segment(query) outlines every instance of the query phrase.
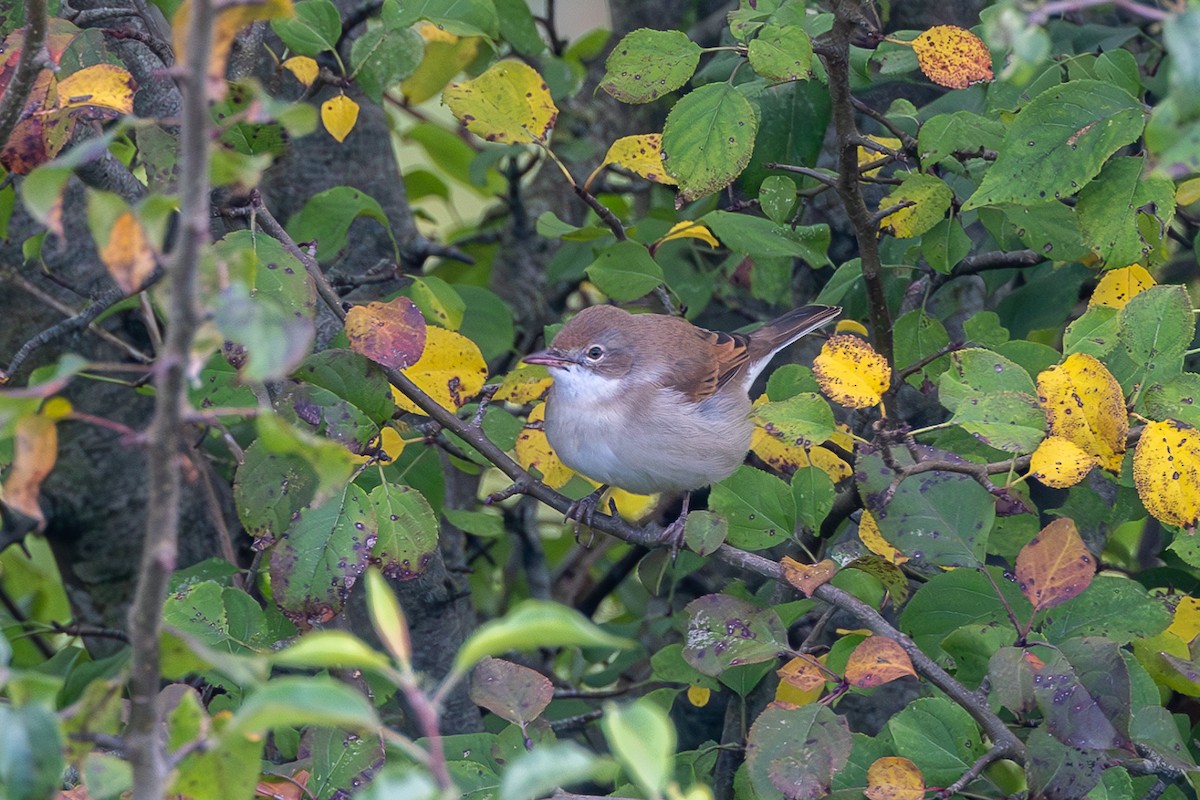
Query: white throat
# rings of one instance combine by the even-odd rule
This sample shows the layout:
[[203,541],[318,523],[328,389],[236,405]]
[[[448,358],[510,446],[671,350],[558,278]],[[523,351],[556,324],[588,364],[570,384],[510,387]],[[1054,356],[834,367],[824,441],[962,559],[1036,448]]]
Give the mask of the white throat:
[[604,376],[581,366],[550,369],[554,382],[555,399],[559,403],[576,407],[608,404],[627,391],[628,388],[621,379]]

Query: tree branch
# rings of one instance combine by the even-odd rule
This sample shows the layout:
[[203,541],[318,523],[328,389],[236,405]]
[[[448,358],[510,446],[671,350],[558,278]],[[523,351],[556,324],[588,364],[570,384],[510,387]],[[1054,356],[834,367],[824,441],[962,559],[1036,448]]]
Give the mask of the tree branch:
[[47,4],[45,0],[26,0],[25,5],[27,28],[16,70],[9,82],[0,106],[0,147],[8,142],[13,131],[18,123],[37,77],[44,65],[42,52],[47,31]]
[[205,92],[215,14],[211,0],[194,0],[187,31],[188,59],[184,76],[181,135],[180,212],[180,242],[168,268],[171,276],[167,338],[157,368],[155,412],[149,427],[148,503],[144,544],[136,589],[128,618],[132,655],[129,722],[125,737],[133,770],[134,800],[162,800],[171,769],[161,726],[159,700],[161,677],[159,643],[162,625],[162,609],[170,575],[176,563],[181,487],[180,463],[187,393],[186,372],[193,339],[201,318],[198,309],[198,270],[202,251],[209,238],[209,114]]

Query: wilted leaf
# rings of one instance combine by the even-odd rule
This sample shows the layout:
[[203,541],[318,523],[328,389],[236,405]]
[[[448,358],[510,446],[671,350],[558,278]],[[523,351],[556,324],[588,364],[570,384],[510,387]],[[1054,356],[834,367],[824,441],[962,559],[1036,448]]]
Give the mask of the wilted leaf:
[[869,800],[919,800],[925,795],[925,782],[919,769],[911,760],[901,757],[888,756],[877,759],[868,769],[867,777],[868,785],[864,793]]
[[1097,463],[1098,459],[1094,456],[1085,452],[1073,442],[1060,436],[1049,436],[1042,441],[1032,455],[1030,462],[1030,473],[1044,484],[1053,488],[1068,488],[1081,482]]
[[1059,605],[1079,595],[1090,583],[1096,572],[1096,561],[1078,534],[1074,521],[1068,518],[1059,518],[1043,528],[1018,554],[1016,565],[1017,580],[1024,594],[1038,611]]
[[126,210],[118,216],[112,226],[108,240],[100,251],[100,256],[110,275],[126,294],[132,294],[142,288],[146,281],[153,273],[156,266],[155,255],[141,224],[131,211]]
[[845,334],[832,336],[823,346],[821,351],[814,361],[812,369],[823,392],[833,400],[844,406],[852,408],[866,408],[879,404],[891,381],[891,369],[882,355],[873,350],[867,342],[853,335]]
[[668,176],[662,161],[661,134],[643,134],[623,137],[615,141],[610,147],[596,172],[608,165],[617,165],[646,179],[659,183],[673,185],[676,181]]
[[468,130],[489,141],[504,143],[526,143],[543,142],[556,121],[558,110],[541,75],[529,65],[515,61],[500,61],[474,79],[449,85],[443,93],[443,101]]
[[808,448],[788,443],[767,433],[761,425],[756,425],[752,434],[751,451],[772,468],[784,474],[788,474],[810,466],[818,468],[825,472],[833,483],[837,483],[852,475],[852,470],[847,463],[831,451],[822,447]]
[[356,124],[360,108],[355,101],[344,95],[338,95],[324,102],[321,107],[321,117],[323,125],[332,137],[340,143],[344,141]]
[[8,507],[37,522],[39,532],[45,525],[45,519],[38,501],[40,486],[53,468],[57,458],[57,429],[54,421],[45,415],[39,414],[25,417],[16,423],[13,444],[13,459],[11,468],[3,484],[3,491],[0,495]]
[[1148,423],[1139,440],[1133,459],[1133,475],[1139,496],[1148,511],[1161,522],[1194,531],[1200,514],[1200,431],[1175,420],[1169,420]]
[[803,564],[790,557],[785,556],[781,562],[784,578],[792,585],[810,597],[817,588],[830,580],[837,571],[837,565],[831,560],[827,559],[812,565]]
[[880,230],[899,238],[916,238],[927,232],[944,218],[954,197],[954,193],[946,183],[936,176],[913,172],[904,177],[903,182],[879,202],[880,210],[907,202],[912,204],[885,216],[879,223]]
[[869,636],[860,643],[850,655],[845,671],[845,678],[851,685],[861,688],[873,688],[907,676],[916,676],[909,656],[899,644],[893,640],[882,636]]
[[805,655],[801,655],[788,661],[776,672],[780,680],[804,692],[809,692],[820,690],[829,679],[828,673],[821,666],[816,657]]
[[[403,370],[404,374],[422,390],[444,408],[453,412],[476,396],[483,387],[487,374],[487,366],[477,345],[469,339],[455,332],[436,327],[428,327],[426,331],[425,349],[416,363]],[[398,407],[414,413],[422,413],[414,403],[397,390],[393,390]]]
[[426,341],[426,323],[420,311],[412,301],[405,297],[398,297],[387,303],[374,301],[350,308],[346,315],[345,328],[351,349],[384,366],[403,369],[415,364],[424,352]]
[[960,89],[976,83],[992,80],[993,76],[990,53],[982,40],[970,31],[951,25],[939,25],[924,32],[912,43],[922,72],[933,82],[949,88]]
[[507,721],[521,726],[539,717],[553,698],[554,688],[550,680],[537,671],[509,661],[488,657],[481,660],[473,670],[470,689],[471,702],[486,708]]
[[1103,468],[1118,473],[1125,448],[1128,429],[1128,416],[1120,386],[1105,366],[1093,356],[1074,352],[1061,364],[1039,373],[1037,380],[1038,399],[1046,413],[1050,426],[1050,435],[1060,436],[1072,442],[1085,452],[1096,457]]
[[526,471],[535,470],[541,474],[543,483],[556,490],[566,484],[575,473],[561,461],[550,445],[544,430],[545,403],[536,406],[530,411],[526,423],[518,437],[515,449],[516,460]]

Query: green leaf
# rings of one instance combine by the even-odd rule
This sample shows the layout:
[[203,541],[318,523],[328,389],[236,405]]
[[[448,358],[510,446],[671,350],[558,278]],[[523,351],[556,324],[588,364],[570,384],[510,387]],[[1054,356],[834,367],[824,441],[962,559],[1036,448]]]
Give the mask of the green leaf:
[[371,539],[376,538],[377,524],[364,491],[355,484],[348,484],[342,492],[321,505],[303,509],[285,537],[277,543],[271,559],[270,572],[276,602],[288,617],[299,623],[318,624],[329,620],[342,609],[350,590],[367,565]]
[[1034,668],[1033,694],[1046,722],[1046,728],[1055,739],[1071,747],[1094,749],[1106,749],[1126,745],[1127,741],[1104,713],[1095,696],[1089,693],[1062,654],[1054,651],[1037,653],[1043,660],[1043,665]]
[[318,475],[308,461],[298,454],[273,452],[262,441],[255,441],[245,450],[243,463],[239,466],[233,484],[234,499],[240,521],[248,533],[257,538],[268,537],[271,542],[283,535],[291,524],[293,516],[313,500],[318,486]]
[[832,509],[836,497],[833,482],[826,472],[816,467],[809,466],[798,469],[793,475],[791,481],[792,493],[798,520],[807,530],[815,534],[819,532],[821,525]]
[[1195,334],[1195,318],[1186,288],[1181,285],[1162,285],[1151,287],[1135,296],[1119,312],[1120,341],[1136,368],[1133,381],[1141,384],[1167,380],[1181,373],[1184,355]]
[[823,443],[837,431],[834,416],[828,401],[820,395],[812,392],[803,392],[778,402],[769,402],[756,407],[752,413],[767,433],[789,444],[806,447]]
[[353,457],[346,448],[335,442],[305,432],[289,425],[275,415],[263,413],[257,416],[255,422],[260,440],[268,450],[276,453],[296,454],[304,458],[315,471],[318,478],[318,482],[312,502],[319,504],[341,490],[354,468]]
[[1063,354],[1084,353],[1102,360],[1116,345],[1119,333],[1118,310],[1108,306],[1095,306],[1090,308],[1068,326],[1064,334],[1063,345]]
[[230,729],[226,725],[207,747],[193,751],[178,765],[174,782],[169,789],[172,796],[184,796],[198,800],[222,800],[243,795],[248,787],[255,783],[260,772],[264,738],[260,736],[248,736]]
[[422,574],[434,555],[438,539],[438,526],[433,510],[420,492],[408,486],[383,483],[371,491],[367,502],[375,517],[374,529],[378,535],[370,546],[370,562],[379,567],[387,578],[402,580],[409,580]]
[[944,219],[954,197],[953,190],[937,176],[914,172],[905,176],[900,184],[881,200],[879,206],[881,210],[906,202],[914,204],[891,213],[880,221],[880,230],[899,238],[914,238],[923,235]]
[[342,33],[341,20],[336,6],[328,0],[299,0],[293,5],[295,16],[271,21],[272,28],[288,48],[298,55],[315,56],[325,51],[335,49]]
[[959,404],[951,422],[960,426],[989,446],[1015,453],[1031,453],[1046,435],[1046,415],[1033,395],[1015,392],[998,392],[970,398]]
[[922,167],[927,169],[932,165],[947,159],[952,159],[956,153],[978,153],[982,155],[983,150],[996,150],[1000,147],[1005,131],[1004,125],[1000,121],[968,111],[957,111],[952,113],[933,116],[921,126],[918,136],[918,153]]
[[704,85],[687,94],[673,107],[664,126],[662,142],[662,158],[668,174],[678,182],[679,202],[685,203],[720,190],[729,185],[749,162],[753,149],[758,120],[752,107],[743,94],[726,82]]
[[528,650],[572,646],[624,649],[632,645],[629,640],[609,634],[573,609],[550,601],[529,599],[521,602],[504,616],[490,621],[479,627],[461,647],[455,659],[454,672],[463,673],[485,656],[501,654],[510,650]]
[[353,796],[360,786],[371,778],[385,759],[385,754],[382,739],[376,734],[361,736],[358,731],[351,732],[334,727],[323,726],[314,729],[308,742],[312,760],[312,769],[306,788],[316,797],[328,798]]
[[661,269],[643,245],[631,240],[626,240],[612,245],[604,250],[586,270],[588,277],[607,295],[618,302],[634,300],[647,294],[662,284],[664,277]]
[[630,704],[620,705],[610,702],[604,705],[601,726],[610,749],[637,785],[650,796],[660,796],[674,774],[674,761],[677,737],[675,729],[666,711],[648,698],[643,697]]
[[772,81],[781,82],[807,79],[811,73],[813,54],[812,42],[807,33],[799,26],[783,26],[768,24],[761,28],[756,38],[751,41],[748,48],[748,58],[751,66],[759,75]]
[[1095,577],[1087,589],[1070,601],[1047,612],[1040,627],[1042,632],[1051,643],[1060,643],[1077,636],[1104,636],[1120,644],[1126,644],[1135,638],[1143,638],[1159,633],[1171,623],[1171,615],[1161,602],[1151,597],[1141,585],[1126,578],[1101,573]]
[[395,26],[406,27],[421,19],[430,20],[440,29],[460,37],[483,36],[495,39],[499,33],[499,20],[496,7],[491,0],[411,0],[402,4],[400,13],[390,22]]
[[547,49],[546,43],[540,35],[535,21],[526,0],[494,0],[499,26],[499,35],[519,53],[526,56],[538,56]]
[[257,602],[242,590],[230,587],[224,587],[212,581],[202,581],[175,592],[168,597],[164,606],[164,622],[175,630],[191,635],[205,645],[221,653],[248,655],[269,653],[274,643],[273,631],[269,630],[264,612]]
[[[814,166],[819,155],[831,114],[831,103],[828,91],[820,81],[796,81],[768,87],[747,97],[757,110],[760,120],[751,161],[742,174],[739,182],[750,193],[762,182],[768,174],[767,163]],[[816,182],[805,178],[804,183]]]
[[962,626],[941,641],[941,647],[953,660],[955,667],[954,673],[955,678],[971,689],[977,689],[983,679],[987,676],[991,658],[1002,647],[1012,645],[1017,635],[1011,624],[990,623]]
[[379,23],[368,23],[367,30],[354,41],[351,50],[350,61],[358,87],[376,103],[381,103],[383,92],[411,75],[420,63],[424,53],[424,40],[413,28],[389,28]]
[[1193,373],[1184,373],[1160,382],[1151,383],[1147,386],[1139,400],[1139,412],[1158,422],[1170,418],[1200,428],[1200,375]]
[[709,501],[710,509],[725,518],[729,522],[728,540],[731,545],[748,550],[760,550],[790,540],[795,526],[795,507],[788,485],[774,475],[743,465],[726,479],[713,486]]
[[722,594],[709,594],[692,601],[686,608],[689,619],[683,654],[688,663],[705,675],[718,676],[732,667],[772,660],[789,650],[786,629],[777,612],[773,608],[762,609],[745,600]]
[[921,237],[922,254],[929,265],[939,273],[947,274],[971,252],[972,242],[964,230],[961,221],[956,217],[952,216],[939,222]]
[[[949,344],[949,337],[942,323],[918,308],[898,318],[893,325],[894,359],[896,364],[906,368],[931,357]],[[907,377],[906,381],[916,388],[921,388],[926,380],[934,381],[950,364],[950,355],[942,355]]]
[[352,351],[334,348],[315,353],[307,358],[292,375],[295,379],[323,388],[357,408],[375,423],[381,424],[391,419],[396,410],[389,383],[381,370],[375,363]]
[[812,800],[826,796],[834,777],[846,764],[850,756],[852,740],[847,721],[822,704],[811,704],[799,707],[771,704],[758,716],[747,735],[746,766],[756,796],[760,798],[786,797],[792,800]]
[[[976,567],[981,565],[986,552],[987,539],[995,518],[995,499],[969,475],[955,472],[931,471],[910,477],[898,484],[889,502],[886,498],[896,474],[877,453],[863,453],[856,466],[859,492],[878,524],[884,538],[916,562],[939,567]],[[957,458],[952,454],[920,447],[920,454],[927,458]],[[896,451],[894,455],[900,467],[911,464],[913,457],[911,453]]]
[[[300,211],[289,219],[286,228],[289,235],[298,242],[317,241],[317,259],[322,262],[331,259],[345,247],[350,226],[357,218],[364,217],[376,220],[383,226],[393,244],[394,256],[399,261],[399,250],[384,210],[376,200],[363,192],[348,186],[337,186],[311,196]],[[302,2],[327,2],[327,0],[302,0]]]
[[723,518],[708,511],[693,511],[688,514],[684,533],[687,547],[702,556],[708,555],[717,550],[726,540],[728,533],[728,522]]
[[970,348],[951,353],[949,369],[939,378],[939,399],[945,407],[953,412],[965,401],[994,392],[1007,391],[1036,395],[1036,387],[1029,373],[1023,367],[1011,360],[992,351],[979,348]]
[[[1086,243],[1111,267],[1123,267],[1136,263],[1147,263],[1153,251],[1160,246],[1175,213],[1175,189],[1173,181],[1168,178],[1144,174],[1145,158],[1122,157],[1111,160],[1096,178],[1081,191],[1076,209],[1080,228]],[[1157,235],[1147,241],[1138,223],[1143,217],[1152,222]]]
[[14,707],[6,703],[0,706],[0,789],[4,789],[4,796],[16,800],[39,800],[53,796],[61,786],[64,763],[62,753],[63,742],[57,719],[50,709],[36,703]]
[[699,61],[702,48],[678,30],[662,31],[643,28],[631,32],[621,39],[606,60],[606,71],[600,87],[618,100],[628,103],[647,103],[683,86],[693,74]]
[[462,322],[458,330],[477,344],[485,360],[490,361],[512,352],[515,338],[514,313],[511,307],[493,292],[485,288],[468,285],[457,285],[455,289],[465,305]]
[[1097,784],[1107,756],[1104,752],[1065,745],[1051,735],[1045,726],[1036,728],[1030,735],[1027,744],[1029,758],[1026,766],[1030,796],[1041,797],[1083,797]]
[[700,221],[709,226],[727,249],[735,253],[758,257],[799,257],[814,267],[821,267],[828,263],[826,253],[830,240],[830,229],[825,225],[792,228],[758,217],[727,211],[713,211],[703,216]]
[[964,773],[984,751],[981,735],[975,723],[965,709],[943,697],[920,698],[910,703],[887,722],[887,729],[892,737],[898,754],[911,760],[918,766],[927,784],[931,786],[947,786]]
[[993,585],[993,579],[1019,620],[1028,620],[1032,612],[1032,607],[1014,582],[1004,577],[1002,570],[988,567],[992,580],[978,571],[962,569],[936,575],[916,591],[900,616],[900,628],[913,639],[924,652],[936,657],[940,652],[940,643],[953,632],[965,626],[994,623],[1009,624],[1008,614]]
[[233,345],[232,358],[240,364],[239,374],[245,379],[253,381],[277,380],[289,374],[309,352],[315,333],[313,321],[288,310],[266,295],[252,296],[247,287],[240,283],[233,283],[218,296],[212,319],[223,336]]
[[255,734],[290,726],[300,727],[305,725],[340,727],[369,732],[379,727],[379,719],[369,702],[362,694],[343,682],[321,676],[275,678],[249,696],[235,713],[226,731],[230,734]]
[[405,292],[419,308],[427,321],[457,332],[463,323],[466,306],[465,302],[456,287],[435,276],[427,276],[423,278],[415,278]]
[[964,210],[1008,202],[1031,204],[1074,195],[1098,174],[1109,156],[1138,138],[1145,124],[1145,113],[1140,103],[1121,88],[1095,80],[1075,80],[1053,87],[1041,93],[1023,108],[1006,132],[996,160],[986,174],[980,187],[963,205]]
[[762,182],[759,189],[759,202],[760,206],[767,217],[777,224],[782,225],[787,222],[796,204],[797,199],[795,182],[789,176],[779,175],[772,175],[765,178]]
[[334,668],[386,669],[391,665],[386,656],[370,647],[363,641],[349,632],[334,630],[317,630],[305,634],[287,647],[272,654],[271,660],[274,665],[288,667],[317,669]]

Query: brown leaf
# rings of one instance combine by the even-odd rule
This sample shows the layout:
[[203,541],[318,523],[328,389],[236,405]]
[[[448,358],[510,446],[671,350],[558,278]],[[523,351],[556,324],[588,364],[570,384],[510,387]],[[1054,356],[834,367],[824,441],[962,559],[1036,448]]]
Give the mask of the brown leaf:
[[888,683],[904,676],[916,676],[910,658],[900,645],[891,639],[881,636],[870,636],[859,644],[851,654],[845,670],[845,678],[851,685],[861,688],[871,688]]
[[54,466],[57,456],[57,433],[55,422],[47,416],[39,414],[21,419],[15,427],[13,465],[4,483],[2,495],[7,506],[29,518],[37,521],[39,531],[45,527],[45,519],[38,502],[40,486]]
[[139,291],[154,271],[156,264],[155,254],[147,239],[143,228],[131,211],[125,211],[115,220],[107,242],[100,251],[100,257],[114,280],[127,295]]
[[549,679],[533,669],[501,659],[488,657],[482,660],[474,669],[471,680],[470,695],[472,701],[514,724],[523,725],[536,719],[545,709],[553,698],[553,686]]
[[809,597],[820,586],[832,579],[837,570],[836,564],[831,560],[827,559],[812,565],[803,564],[789,557],[784,557],[781,562],[785,579],[792,585]]
[[415,364],[424,352],[427,335],[426,323],[418,307],[407,297],[398,297],[388,303],[376,302],[352,307],[347,313],[345,328],[351,349],[384,366],[403,369]]
[[806,655],[801,655],[789,661],[776,671],[780,680],[803,691],[812,691],[823,686],[829,678],[816,659]]
[[1045,527],[1018,554],[1016,565],[1017,580],[1022,591],[1038,611],[1056,606],[1079,595],[1090,583],[1095,573],[1096,565],[1094,558],[1079,536],[1074,521],[1068,518],[1059,518]]

